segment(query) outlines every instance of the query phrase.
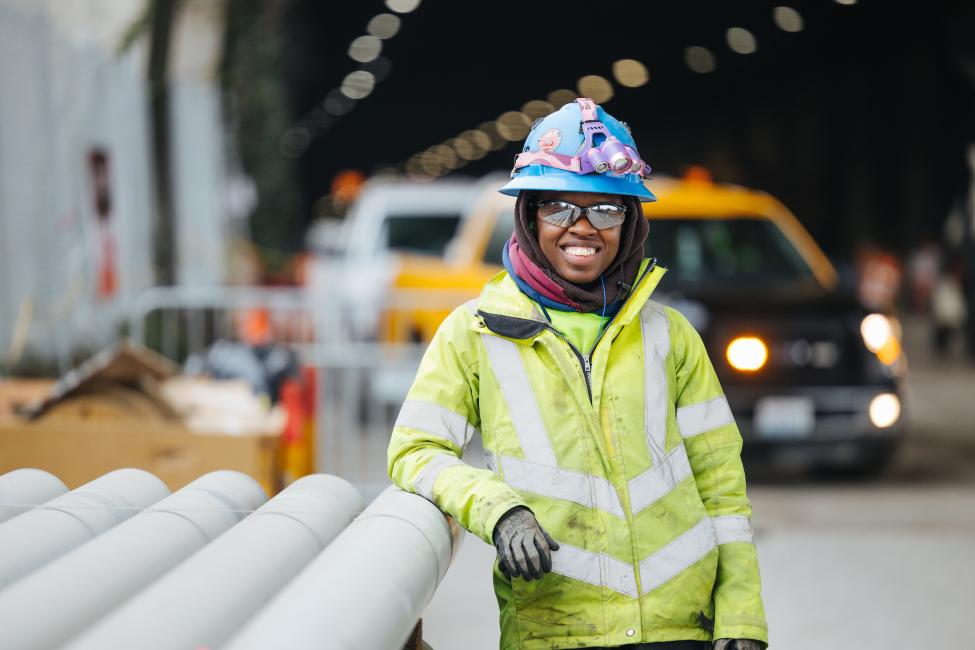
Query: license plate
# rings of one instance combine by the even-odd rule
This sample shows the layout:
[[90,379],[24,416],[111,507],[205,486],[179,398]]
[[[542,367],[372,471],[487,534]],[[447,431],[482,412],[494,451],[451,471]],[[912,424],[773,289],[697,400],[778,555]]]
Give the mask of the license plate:
[[811,434],[815,425],[815,414],[813,400],[807,397],[784,397],[762,397],[755,404],[753,424],[757,435],[763,438],[804,438]]

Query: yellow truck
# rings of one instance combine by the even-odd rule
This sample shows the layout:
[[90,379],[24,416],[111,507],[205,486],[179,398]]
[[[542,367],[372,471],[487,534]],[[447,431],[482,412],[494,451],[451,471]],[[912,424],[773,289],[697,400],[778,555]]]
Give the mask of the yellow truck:
[[[485,188],[472,207],[470,214],[442,257],[416,254],[404,254],[393,282],[394,291],[410,298],[385,313],[382,337],[387,342],[428,342],[450,310],[450,303],[458,304],[477,295],[486,281],[502,269],[501,252],[513,229],[514,198],[500,194],[493,188]],[[655,223],[666,221],[737,219],[764,219],[784,237],[823,287],[832,288],[836,283],[836,272],[809,234],[785,206],[766,193],[731,185],[712,183],[706,170],[692,167],[683,178],[659,178],[647,182],[659,201],[643,204],[645,216],[651,220],[651,230],[647,245],[648,255],[658,257],[660,265],[669,266],[670,260],[660,256],[655,249]]]

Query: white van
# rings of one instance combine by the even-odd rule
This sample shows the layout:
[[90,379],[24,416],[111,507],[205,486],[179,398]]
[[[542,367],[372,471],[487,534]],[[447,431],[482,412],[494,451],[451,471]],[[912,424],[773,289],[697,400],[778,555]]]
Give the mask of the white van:
[[313,290],[325,292],[346,315],[356,340],[372,340],[376,338],[379,320],[386,296],[398,270],[398,254],[417,253],[441,256],[455,235],[478,191],[481,180],[468,178],[420,182],[405,180],[378,180],[368,182],[341,224],[325,224],[308,234],[309,247],[316,258],[309,282]]

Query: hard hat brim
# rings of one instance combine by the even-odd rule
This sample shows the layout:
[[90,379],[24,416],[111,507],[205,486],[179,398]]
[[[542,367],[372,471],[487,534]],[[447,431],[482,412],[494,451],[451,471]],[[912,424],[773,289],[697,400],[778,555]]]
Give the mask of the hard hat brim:
[[616,177],[603,174],[577,174],[569,172],[558,173],[544,173],[540,175],[519,174],[499,189],[500,193],[511,196],[516,196],[523,190],[545,191],[587,192],[635,196],[642,202],[653,202],[657,200],[654,194],[641,182],[634,182],[624,177]]

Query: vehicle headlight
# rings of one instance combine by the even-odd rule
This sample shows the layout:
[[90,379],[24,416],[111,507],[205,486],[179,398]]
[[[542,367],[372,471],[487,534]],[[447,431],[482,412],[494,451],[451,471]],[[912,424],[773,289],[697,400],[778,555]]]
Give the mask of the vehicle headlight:
[[894,332],[894,328],[890,319],[880,313],[873,313],[865,317],[861,323],[860,330],[864,343],[869,350],[877,355],[878,359],[886,365],[890,365],[897,361],[901,353],[900,343]]
[[874,426],[881,428],[888,428],[897,422],[900,417],[901,411],[901,403],[897,395],[890,393],[885,393],[876,396],[871,400],[868,411],[870,419]]
[[738,370],[752,372],[761,369],[765,364],[768,358],[768,349],[764,341],[757,337],[738,337],[730,342],[725,353],[730,365]]

